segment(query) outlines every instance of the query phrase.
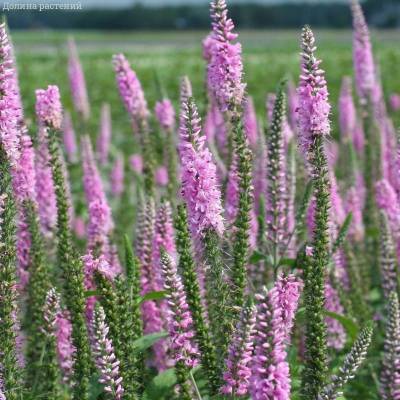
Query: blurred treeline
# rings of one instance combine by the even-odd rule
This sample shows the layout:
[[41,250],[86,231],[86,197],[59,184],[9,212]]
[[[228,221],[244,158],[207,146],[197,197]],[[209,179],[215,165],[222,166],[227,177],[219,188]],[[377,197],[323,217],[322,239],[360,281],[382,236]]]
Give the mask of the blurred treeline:
[[[195,6],[171,6],[149,7],[137,4],[129,8],[105,10],[95,9],[84,9],[80,11],[34,11],[22,10],[6,12],[11,27],[25,29],[29,28],[76,29],[134,30],[204,29],[209,28],[209,15],[207,5]],[[297,28],[303,24],[308,23],[315,27],[338,28],[348,28],[351,24],[349,8],[347,3],[328,4],[316,2],[311,3],[271,5],[249,4],[231,4],[230,9],[230,14],[239,29],[284,28]],[[400,0],[368,0],[363,5],[369,24],[376,27],[385,28],[400,27]]]

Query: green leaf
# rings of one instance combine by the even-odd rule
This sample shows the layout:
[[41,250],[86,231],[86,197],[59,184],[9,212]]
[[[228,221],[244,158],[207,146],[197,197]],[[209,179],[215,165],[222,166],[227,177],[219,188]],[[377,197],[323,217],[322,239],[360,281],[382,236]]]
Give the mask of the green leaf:
[[249,264],[256,264],[261,261],[264,260],[265,260],[266,256],[260,252],[256,250],[252,253],[252,254],[249,259]]
[[173,387],[176,385],[177,381],[174,368],[170,368],[157,375],[153,379],[146,388],[142,398],[144,400],[149,400],[156,399],[161,400],[165,399],[170,398],[170,393]]
[[350,337],[352,341],[356,340],[358,335],[359,329],[356,323],[351,319],[342,315],[332,312],[325,310],[325,315],[336,320],[341,323],[349,337]]
[[155,300],[164,299],[166,296],[166,291],[153,291],[146,294],[142,297],[140,299],[140,303],[150,300]]
[[98,296],[100,295],[99,291],[95,290],[88,290],[90,291],[85,291],[85,298],[91,297],[94,296]]
[[137,352],[141,352],[149,348],[150,347],[159,340],[168,336],[167,332],[162,331],[160,332],[152,333],[141,337],[133,342],[134,347]]
[[292,267],[294,267],[296,263],[296,259],[288,258],[283,258],[279,261],[279,265],[284,265]]

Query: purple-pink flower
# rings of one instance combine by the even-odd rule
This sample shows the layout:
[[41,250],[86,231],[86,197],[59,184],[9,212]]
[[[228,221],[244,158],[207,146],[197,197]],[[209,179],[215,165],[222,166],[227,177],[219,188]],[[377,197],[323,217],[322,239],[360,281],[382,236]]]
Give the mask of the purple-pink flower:
[[[327,345],[337,350],[339,350],[343,348],[346,342],[346,335],[343,327],[339,321],[335,319],[330,317],[325,317],[327,332]],[[336,314],[343,315],[344,311],[343,307],[340,302],[339,296],[336,290],[331,285],[328,281],[325,284],[325,309]]]
[[107,103],[103,103],[101,109],[101,113],[100,128],[97,140],[96,146],[96,150],[98,158],[100,164],[105,165],[108,160],[109,147],[110,147],[112,131],[111,122],[111,118],[110,105]]
[[352,83],[350,77],[344,77],[342,80],[342,84],[339,99],[338,110],[339,108],[339,121],[340,129],[342,137],[346,140],[350,140],[353,136],[356,125],[356,111],[353,100],[352,93]]
[[353,21],[353,59],[355,75],[356,89],[361,102],[364,103],[368,100],[374,85],[375,79],[375,70],[369,31],[360,5],[358,0],[352,0],[351,6]]
[[7,33],[6,25],[4,22],[0,24],[0,111],[0,142],[3,146],[5,151],[12,166],[16,163],[19,155],[18,147],[19,145],[19,135],[18,124],[22,112],[20,108],[20,102],[15,81],[15,72],[13,68],[12,51]]
[[231,19],[227,15],[228,12],[225,0],[214,0],[211,4],[211,14],[214,44],[211,48],[211,57],[208,66],[208,84],[222,112],[230,110],[241,104],[243,99],[245,86],[242,82],[243,70],[241,55],[241,47],[240,43],[232,43],[238,36],[233,32],[234,25]]
[[137,174],[141,174],[143,169],[143,163],[142,156],[139,154],[132,154],[129,159],[130,165],[133,171],[137,173]]
[[252,148],[256,148],[258,141],[258,129],[257,116],[255,110],[254,103],[252,97],[248,96],[244,104],[244,116],[243,114],[244,121],[243,121],[247,139],[249,143]]
[[87,91],[85,79],[75,42],[72,38],[68,38],[68,72],[71,94],[74,106],[76,111],[82,116],[83,120],[88,120],[90,113],[90,108]]
[[43,125],[52,129],[61,129],[62,123],[62,109],[59,90],[57,86],[53,85],[49,85],[46,89],[40,89],[36,90],[36,113],[39,123]]
[[228,349],[228,355],[225,361],[225,371],[223,375],[223,379],[224,383],[221,389],[221,393],[234,396],[245,396],[248,392],[249,382],[251,375],[251,364],[254,345],[254,331],[256,319],[256,310],[254,306],[253,307],[243,308],[240,318]]
[[255,343],[255,351],[252,370],[252,374],[250,380],[250,392],[252,400],[289,400],[291,384],[290,378],[289,367],[287,360],[286,348],[288,344],[302,285],[293,275],[284,276],[280,275],[274,286],[270,291],[264,290],[263,294],[257,296],[258,302]]
[[123,379],[119,370],[120,361],[116,358],[112,341],[109,337],[109,328],[106,322],[106,319],[103,307],[99,306],[95,309],[91,325],[93,336],[92,350],[95,358],[96,366],[100,374],[99,382],[104,385],[104,391],[112,396],[113,399],[118,400],[122,399],[124,391],[122,384]]
[[393,111],[397,111],[400,110],[400,94],[396,93],[392,93],[389,98],[389,102],[390,106]]
[[298,99],[299,103],[297,111],[298,115],[299,140],[304,152],[307,153],[315,135],[328,135],[330,131],[330,123],[329,119],[330,107],[328,100],[328,92],[324,75],[324,71],[320,67],[321,60],[316,59],[314,53],[316,49],[314,35],[310,28],[307,26],[303,28],[301,45],[302,49],[301,57],[302,55],[300,82],[298,89]]
[[170,345],[171,354],[175,362],[181,362],[188,368],[193,368],[199,363],[199,353],[196,345],[194,341],[194,336],[193,323],[186,297],[185,291],[176,267],[176,263],[168,253],[164,252],[161,256],[162,273],[164,280],[164,287],[167,293],[166,295],[168,306],[168,330],[171,344]]
[[157,168],[155,172],[155,182],[160,186],[165,186],[167,185],[169,180],[168,171],[166,167],[165,166],[161,166]]
[[143,90],[140,82],[135,72],[132,70],[128,61],[123,54],[113,55],[113,62],[118,89],[126,109],[130,116],[133,125],[133,129],[137,132],[147,126],[147,120],[149,116],[149,112]]
[[197,108],[192,98],[186,103],[182,103],[182,108],[180,118],[180,126],[179,130],[180,136],[179,150],[181,159],[181,167],[182,195],[188,206],[188,210],[189,222],[192,233],[197,237],[202,235],[209,229],[213,229],[221,236],[224,230],[222,214],[221,196],[217,181],[216,167],[211,154],[205,143],[206,138],[201,134],[200,119],[198,115]]
[[120,152],[115,160],[115,161],[110,174],[111,188],[111,192],[114,197],[120,197],[124,190],[124,160],[123,156]]
[[67,156],[67,160],[72,163],[76,162],[77,154],[77,148],[75,132],[73,125],[72,119],[70,113],[66,111],[64,114],[63,123],[63,138],[64,148]]
[[36,151],[35,165],[36,175],[36,195],[41,226],[43,234],[48,237],[51,236],[56,225],[57,217],[57,207],[54,183],[50,163],[50,156],[48,148],[48,141],[47,130],[41,125],[38,132],[38,145]]
[[64,382],[70,382],[73,373],[74,355],[76,350],[72,343],[72,326],[68,312],[64,311],[58,315],[57,322],[57,330],[56,334],[57,342],[57,351],[58,361],[62,374]]
[[157,102],[155,106],[155,114],[160,125],[164,130],[169,131],[173,130],[175,126],[175,111],[173,105],[169,99],[164,99]]

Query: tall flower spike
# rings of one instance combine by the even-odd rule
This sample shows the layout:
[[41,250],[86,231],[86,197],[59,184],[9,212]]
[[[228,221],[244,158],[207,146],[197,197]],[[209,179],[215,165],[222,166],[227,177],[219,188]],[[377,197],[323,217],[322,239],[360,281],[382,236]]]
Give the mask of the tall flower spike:
[[371,342],[373,330],[371,326],[366,328],[362,329],[358,337],[350,351],[346,356],[342,365],[339,370],[338,374],[331,377],[331,383],[325,386],[318,395],[318,400],[334,400],[342,394],[342,388],[349,380],[353,378],[356,372],[366,357],[367,350]]
[[192,315],[195,332],[195,339],[199,346],[201,363],[208,378],[211,393],[217,393],[219,386],[219,371],[217,367],[215,348],[211,340],[210,332],[206,322],[205,309],[201,294],[202,290],[201,285],[205,282],[201,282],[199,276],[194,260],[191,239],[188,226],[186,210],[184,205],[178,205],[177,214],[175,220],[176,241],[177,251],[179,255],[179,263],[178,268],[181,273],[189,307]]
[[21,114],[20,103],[16,89],[15,82],[15,72],[13,68],[12,55],[12,50],[9,42],[6,25],[4,22],[0,24],[0,98],[1,102],[0,113],[0,141],[8,157],[11,167],[15,165],[18,159],[19,134],[18,125]]
[[179,149],[181,158],[181,167],[182,195],[188,206],[188,212],[191,231],[195,238],[204,235],[205,231],[209,229],[215,230],[221,236],[224,230],[222,215],[221,195],[217,184],[216,167],[213,161],[211,153],[205,144],[206,137],[201,134],[200,119],[193,98],[189,98],[189,100],[181,104],[180,127],[179,129],[180,137]]
[[273,288],[268,292],[265,288],[263,294],[256,296],[259,301],[257,315],[255,345],[255,353],[253,365],[253,371],[250,380],[250,390],[251,398],[255,400],[276,399],[285,400],[289,400],[291,387],[289,370],[289,366],[287,360],[286,348],[290,340],[290,333],[292,328],[300,294],[301,284],[293,275],[286,276],[280,275]]
[[110,105],[107,103],[103,103],[101,108],[101,112],[100,127],[97,141],[96,150],[98,158],[100,164],[103,165],[107,164],[110,144],[111,142],[112,131],[111,122],[111,116]]
[[160,125],[164,130],[169,131],[173,131],[175,127],[175,111],[171,102],[169,99],[164,99],[157,102],[155,106],[155,114]]
[[400,372],[399,368],[400,364],[400,313],[398,296],[396,291],[392,291],[388,297],[388,318],[386,324],[384,347],[384,352],[380,380],[381,386],[380,390],[381,398],[384,400],[398,399],[400,395]]
[[351,4],[351,8],[353,20],[353,59],[357,92],[361,102],[364,103],[368,100],[374,85],[375,79],[375,70],[369,31],[364,17],[363,12],[358,0],[352,0]]
[[50,164],[49,166],[50,156],[48,148],[48,134],[46,128],[42,126],[43,127],[39,127],[38,138],[38,145],[36,151],[35,165],[36,175],[36,195],[41,226],[43,234],[47,237],[50,237],[55,230],[57,217],[57,208],[54,184]]
[[72,343],[72,326],[68,312],[64,311],[60,313],[57,319],[57,350],[58,362],[61,370],[63,381],[66,383],[70,383],[72,378],[74,358],[75,348]]
[[70,113],[67,111],[65,111],[63,121],[63,140],[65,152],[67,156],[67,160],[71,163],[76,162],[77,156],[77,147],[75,131],[73,126],[73,122]]
[[380,239],[380,251],[379,258],[382,287],[385,299],[389,297],[390,293],[397,290],[398,285],[398,281],[397,277],[398,273],[398,263],[396,255],[396,248],[394,243],[392,234],[387,215],[383,210],[380,215],[381,220]]
[[297,110],[298,116],[299,139],[305,153],[307,153],[313,141],[314,136],[322,135],[328,135],[330,131],[330,124],[329,120],[330,106],[328,100],[328,94],[324,72],[319,66],[321,61],[315,57],[314,52],[316,51],[315,40],[313,33],[309,27],[305,26],[302,31],[302,36],[301,47],[302,51],[301,56],[302,57],[300,81],[298,91],[298,95],[299,105]]
[[119,153],[116,158],[110,174],[111,188],[112,195],[115,197],[120,197],[124,190],[124,159],[123,154]]
[[227,17],[228,12],[225,0],[213,0],[210,10],[211,14],[213,34],[215,40],[210,61],[208,65],[208,83],[219,106],[222,112],[234,109],[242,103],[245,88],[245,84],[242,83],[243,67],[241,57],[241,47],[240,43],[232,43],[238,37],[233,31],[234,25],[231,19]]
[[247,139],[250,145],[253,149],[257,147],[258,141],[258,128],[257,117],[254,105],[253,98],[249,96],[246,99],[244,106],[244,126],[246,134]]
[[12,196],[10,169],[8,155],[4,148],[4,143],[0,147],[0,240],[2,252],[0,250],[0,296],[1,300],[0,315],[0,340],[2,344],[2,350],[0,353],[0,372],[2,380],[2,386],[9,400],[16,400],[22,398],[20,375],[20,370],[17,359],[16,342],[17,335],[15,318],[17,310],[16,302],[17,300],[15,258],[15,227],[14,222],[15,212],[15,208]]
[[248,392],[249,384],[249,380],[251,376],[251,363],[253,350],[254,330],[256,319],[256,310],[254,306],[243,308],[239,322],[238,322],[228,350],[228,356],[225,362],[225,371],[223,376],[224,384],[221,389],[222,394],[237,396],[245,396]]
[[[64,285],[65,300],[67,308],[71,315],[73,344],[76,348],[73,379],[75,383],[73,387],[73,400],[87,400],[88,396],[90,363],[90,351],[85,318],[85,297],[84,278],[82,264],[77,255],[73,244],[70,226],[71,219],[70,214],[71,207],[67,195],[67,188],[64,170],[64,166],[58,142],[58,132],[52,120],[58,120],[58,118],[51,119],[46,117],[43,121],[47,121],[45,127],[49,132],[49,144],[50,162],[57,202],[57,259]],[[49,110],[61,109],[62,106],[53,104]],[[38,92],[43,99],[46,91]],[[59,100],[53,97],[53,101]]]
[[[344,346],[346,342],[346,334],[344,329],[340,322],[330,317],[326,317],[327,333],[327,345],[331,348],[338,350],[341,350]],[[339,295],[336,289],[334,289],[330,283],[326,281],[325,288],[325,308],[327,311],[335,313],[340,315],[344,315],[344,310],[342,304],[341,306]]]
[[286,113],[286,96],[284,90],[284,85],[282,82],[278,89],[274,105],[271,123],[269,129],[269,133],[267,137],[267,150],[268,154],[267,175],[268,180],[267,187],[267,213],[268,235],[272,247],[273,261],[273,267],[276,268],[279,256],[282,256],[282,246],[285,238],[286,214],[286,197],[287,191],[285,175],[285,170],[284,145],[282,133],[283,125]]
[[80,61],[78,52],[76,46],[74,39],[69,37],[68,42],[68,71],[69,81],[71,93],[72,98],[75,109],[81,116],[84,121],[88,120],[90,113],[90,108],[84,74]]
[[328,93],[323,71],[319,68],[320,60],[317,60],[314,53],[316,49],[314,35],[309,27],[305,26],[302,31],[301,52],[302,59],[300,81],[298,90],[299,98],[298,119],[299,139],[310,164],[311,177],[313,182],[314,201],[313,240],[312,244],[313,252],[312,257],[304,263],[304,284],[306,323],[305,358],[302,380],[302,391],[305,398],[315,398],[324,385],[327,370],[326,331],[324,320],[324,295],[325,269],[329,262],[329,211],[330,205],[329,180],[326,156],[324,152],[324,137],[330,133]]
[[19,270],[18,270],[21,288],[26,286],[29,274],[28,269],[30,262],[31,237],[28,224],[26,212],[24,209],[24,201],[32,201],[36,206],[36,200],[35,183],[36,179],[34,163],[34,151],[30,137],[24,134],[20,139],[20,155],[18,163],[14,170],[14,176],[13,187],[18,209],[17,236],[17,257]]
[[169,254],[162,250],[161,259],[162,272],[164,280],[164,287],[167,293],[166,296],[168,304],[168,329],[171,342],[171,353],[175,363],[175,368],[177,372],[177,376],[180,387],[182,399],[191,399],[190,388],[188,382],[190,371],[198,364],[199,354],[197,347],[194,342],[193,322],[187,301],[183,285],[177,271],[176,264]]
[[342,84],[339,99],[338,109],[339,111],[339,122],[342,139],[346,141],[352,140],[356,126],[356,111],[352,95],[352,82],[350,77],[344,77],[342,80]]
[[113,55],[113,63],[116,76],[116,80],[120,95],[127,111],[132,121],[134,131],[136,132],[140,131],[144,128],[147,129],[149,112],[141,84],[136,74],[132,69],[128,61],[123,54]]
[[39,122],[44,125],[56,130],[60,130],[62,125],[62,108],[60,99],[60,95],[58,87],[50,84],[46,90],[40,89],[36,90],[36,114]]
[[46,349],[46,353],[43,357],[43,365],[40,367],[43,368],[45,373],[44,382],[40,383],[45,385],[43,388],[47,394],[53,398],[58,398],[59,394],[60,372],[57,363],[56,343],[57,333],[57,319],[61,311],[60,302],[60,296],[54,288],[52,288],[47,293],[43,310],[43,315],[44,325],[42,328],[46,337],[47,341],[45,349]]
[[113,399],[118,400],[122,399],[124,392],[122,378],[119,372],[119,360],[117,360],[115,355],[112,341],[108,337],[109,328],[106,323],[104,310],[100,305],[95,308],[92,324],[93,338],[93,352],[98,370],[100,374],[99,382],[104,385],[104,391],[112,396]]

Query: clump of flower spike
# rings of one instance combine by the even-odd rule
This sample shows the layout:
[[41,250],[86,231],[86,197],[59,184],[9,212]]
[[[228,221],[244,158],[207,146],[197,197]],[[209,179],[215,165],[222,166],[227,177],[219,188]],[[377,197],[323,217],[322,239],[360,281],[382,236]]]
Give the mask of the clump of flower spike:
[[1,96],[0,119],[0,141],[12,167],[14,167],[18,159],[19,154],[18,150],[19,142],[19,138],[18,123],[21,112],[19,108],[20,104],[14,80],[15,72],[13,69],[13,65],[11,53],[11,48],[6,28],[6,24],[3,21],[0,25],[0,90]]
[[243,98],[245,86],[242,82],[243,68],[241,57],[241,47],[240,43],[232,43],[238,36],[233,32],[234,26],[232,21],[227,15],[228,12],[225,0],[214,0],[211,4],[211,14],[214,43],[211,52],[211,56],[208,67],[208,83],[217,101],[222,112],[227,111],[241,104]]
[[[42,90],[37,91],[38,100],[43,102],[38,106],[43,124],[49,132],[49,144],[50,162],[57,201],[57,248],[58,262],[63,278],[66,306],[71,315],[73,344],[76,349],[76,357],[74,365],[74,376],[73,399],[86,400],[88,396],[90,362],[89,347],[85,317],[85,299],[84,278],[82,264],[77,255],[72,243],[70,204],[68,199],[63,160],[61,156],[57,129],[59,120],[61,125],[61,116],[54,115],[55,110],[61,110],[60,98],[57,90],[50,87],[50,91]],[[50,100],[56,104],[52,104]]]
[[359,97],[362,102],[366,102],[369,98],[375,82],[375,71],[372,50],[368,28],[360,5],[358,0],[352,0],[351,4],[351,8],[353,20],[353,59],[357,92]]
[[398,264],[396,254],[396,248],[394,243],[392,234],[387,215],[384,211],[381,211],[380,220],[381,229],[380,230],[380,249],[379,258],[382,287],[384,295],[384,298],[388,298],[391,292],[397,290],[398,284],[397,278],[398,270]]
[[132,121],[133,127],[135,131],[141,131],[143,127],[147,127],[147,120],[149,116],[149,112],[142,87],[136,73],[132,70],[128,61],[123,54],[113,55],[113,63],[116,74],[117,85],[119,90],[120,95],[127,111]]
[[2,142],[0,146],[0,239],[1,246],[0,259],[0,296],[1,300],[0,315],[0,338],[2,345],[2,350],[0,353],[0,370],[2,382],[2,391],[7,394],[7,400],[16,400],[21,398],[21,372],[17,358],[16,339],[17,335],[15,318],[17,310],[16,302],[17,298],[16,283],[15,254],[15,227],[14,222],[15,210],[12,195],[11,182],[11,178],[9,170],[10,166],[8,159],[8,155]]
[[90,112],[90,108],[86,86],[85,78],[82,67],[80,62],[78,53],[75,42],[72,38],[68,38],[68,70],[69,80],[72,98],[75,109],[81,116],[85,122],[89,117]]
[[313,184],[314,204],[312,255],[304,264],[304,287],[306,320],[305,361],[305,367],[303,371],[302,391],[305,398],[315,398],[325,383],[327,369],[326,328],[324,321],[324,300],[325,268],[329,261],[329,209],[330,205],[329,180],[326,156],[324,152],[324,138],[330,132],[328,94],[323,71],[319,68],[320,62],[315,56],[315,41],[313,33],[309,27],[305,26],[302,32],[301,48],[302,54],[300,82],[298,90],[299,103],[298,112],[298,129],[299,141],[310,164],[311,176]]
[[104,391],[109,394],[111,399],[119,400],[123,398],[124,390],[122,384],[122,378],[119,373],[119,360],[117,360],[114,352],[112,340],[108,336],[109,329],[106,323],[104,310],[101,306],[97,306],[94,312],[92,324],[93,340],[93,354],[95,358],[96,364],[100,374],[99,382],[104,385]]
[[162,271],[168,306],[168,323],[169,335],[171,342],[171,353],[175,363],[175,368],[177,372],[177,376],[180,387],[182,399],[191,399],[190,391],[191,391],[188,381],[192,369],[198,364],[199,354],[197,347],[194,342],[193,324],[183,285],[177,271],[176,264],[169,254],[162,250],[161,261]]
[[109,150],[111,139],[112,132],[111,121],[111,116],[110,105],[107,103],[103,103],[101,109],[101,113],[100,128],[99,132],[96,146],[96,150],[99,162],[101,165],[105,165],[107,163]]
[[253,370],[250,381],[250,393],[253,400],[275,399],[288,400],[290,397],[290,390],[291,386],[290,381],[289,366],[286,360],[286,346],[290,339],[290,333],[292,328],[300,294],[301,284],[293,275],[284,276],[280,275],[274,287],[268,292],[265,288],[263,294],[257,295],[258,303],[255,342],[255,352],[253,364]]
[[357,339],[353,345],[350,351],[346,356],[342,365],[339,369],[338,374],[332,376],[329,384],[324,387],[318,395],[318,400],[334,400],[342,394],[342,388],[349,380],[353,378],[355,373],[358,369],[366,356],[367,350],[371,342],[373,330],[371,326],[366,328],[362,329]]
[[224,384],[221,389],[221,392],[226,395],[239,396],[245,396],[248,392],[249,382],[251,375],[251,363],[253,350],[254,330],[256,319],[256,310],[253,305],[248,307],[244,307],[229,346],[227,359],[225,361],[225,371],[223,375]]
[[388,298],[388,319],[386,325],[384,348],[384,354],[382,364],[382,368],[380,380],[381,385],[380,392],[382,399],[385,400],[398,399],[400,396],[400,320],[400,313],[398,296],[396,291],[392,291],[387,298]]

